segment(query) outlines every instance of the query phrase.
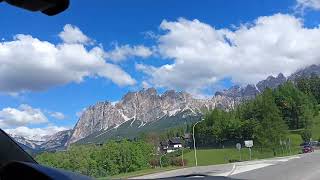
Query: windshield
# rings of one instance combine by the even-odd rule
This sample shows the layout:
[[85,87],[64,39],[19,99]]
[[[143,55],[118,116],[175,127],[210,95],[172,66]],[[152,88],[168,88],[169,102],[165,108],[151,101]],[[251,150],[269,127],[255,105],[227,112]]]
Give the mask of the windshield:
[[20,9],[0,2],[0,35],[0,128],[7,133],[40,164],[51,167],[60,168],[96,178],[154,178],[208,176],[221,176],[237,179],[264,179],[270,176],[277,179],[304,179],[307,173],[311,179],[317,177],[313,172],[320,167],[318,151],[320,136],[320,28],[320,0],[277,0],[259,1],[232,0],[202,1],[143,0],[77,1],[71,0],[69,9],[55,16],[49,16]]

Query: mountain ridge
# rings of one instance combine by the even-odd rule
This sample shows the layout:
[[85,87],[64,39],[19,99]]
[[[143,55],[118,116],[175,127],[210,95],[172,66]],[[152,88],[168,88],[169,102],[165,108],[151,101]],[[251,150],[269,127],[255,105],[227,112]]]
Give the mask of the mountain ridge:
[[[239,104],[245,101],[253,98],[267,88],[275,88],[288,81],[295,81],[297,78],[314,74],[320,75],[320,65],[313,65],[299,70],[287,77],[280,73],[276,76],[270,76],[254,85],[250,84],[243,86],[236,85],[222,91],[217,91],[212,98],[200,99],[195,98],[190,94],[186,92],[178,92],[174,90],[168,90],[161,94],[154,88],[143,89],[139,91],[126,93],[119,102],[114,104],[108,101],[99,102],[88,107],[82,114],[73,129],[69,131],[69,137],[64,139],[62,138],[55,140],[59,142],[55,145],[61,149],[73,143],[79,142],[83,143],[94,142],[100,143],[109,138],[116,137],[132,137],[136,135],[140,132],[157,131],[176,126],[184,122],[192,123],[198,121],[205,112],[214,108],[219,108],[227,110],[232,109]],[[45,144],[54,143],[54,138],[48,143],[42,143]],[[27,142],[24,142],[26,146],[31,147]],[[44,149],[51,149],[49,148],[41,148]],[[62,141],[64,143],[58,143]]]
[[67,145],[67,141],[68,141],[71,135],[72,131],[72,129],[68,129],[70,130],[66,130],[60,131],[50,136],[45,136],[47,137],[42,138],[42,140],[36,140],[28,138],[14,134],[10,133],[9,135],[25,150],[31,153],[36,153],[44,151],[51,151],[62,150],[66,149]]

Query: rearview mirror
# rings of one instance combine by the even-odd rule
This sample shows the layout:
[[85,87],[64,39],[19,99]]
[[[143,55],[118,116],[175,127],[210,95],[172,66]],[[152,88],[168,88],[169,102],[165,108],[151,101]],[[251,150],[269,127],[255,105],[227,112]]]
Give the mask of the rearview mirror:
[[30,11],[40,11],[45,14],[49,16],[52,16],[60,13],[67,9],[69,6],[69,0],[0,0],[0,2],[2,1],[7,2],[7,3],[20,8],[26,9]]

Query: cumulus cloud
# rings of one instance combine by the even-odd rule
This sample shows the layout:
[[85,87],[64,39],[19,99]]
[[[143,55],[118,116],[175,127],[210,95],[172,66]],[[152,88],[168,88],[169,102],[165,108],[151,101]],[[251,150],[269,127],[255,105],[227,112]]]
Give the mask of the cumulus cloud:
[[320,0],[297,0],[297,2],[296,9],[300,11],[304,11],[302,10],[307,9],[310,8],[308,9],[320,10]]
[[61,120],[65,119],[65,115],[63,113],[59,112],[50,112],[50,114],[49,112],[50,116],[56,119]]
[[83,33],[79,28],[70,24],[66,24],[63,29],[63,31],[59,33],[59,37],[66,43],[79,43],[83,44],[88,43],[92,40],[84,34]]
[[189,20],[181,18],[172,22],[164,20],[160,26],[162,33],[157,40],[157,50],[162,58],[172,59],[174,63],[170,63],[157,67],[144,64],[137,64],[136,69],[142,71],[150,77],[149,82],[156,86],[170,88],[186,90],[190,92],[200,92],[225,78],[231,78],[233,82],[241,84],[254,83],[270,75],[275,75],[281,72],[288,75],[299,69],[308,65],[320,63],[320,40],[320,31],[319,27],[309,28],[304,27],[303,21],[293,16],[284,14],[276,14],[271,16],[258,17],[255,21],[241,25],[235,29],[218,29],[208,24],[203,23],[198,20]]
[[135,80],[127,73],[118,66],[105,61],[105,52],[101,47],[96,46],[90,49],[83,44],[89,41],[78,28],[67,24],[60,36],[64,42],[59,44],[54,44],[46,41],[42,41],[29,35],[20,34],[15,36],[13,40],[0,42],[0,91],[8,93],[14,93],[28,91],[39,91],[46,90],[51,87],[62,85],[72,82],[81,83],[85,77],[101,77],[110,80],[120,86],[135,84]]
[[40,109],[34,108],[28,105],[24,104],[21,104],[17,109],[15,108],[8,107],[1,110],[0,111],[0,128],[6,128],[18,126],[23,126],[27,125],[38,124],[47,123],[48,121],[47,117],[46,117]]
[[149,48],[142,45],[133,46],[127,45],[120,46],[116,45],[115,44],[115,48],[112,50],[105,53],[105,57],[115,62],[123,61],[124,60],[133,57],[137,57],[146,58],[152,55],[152,51]]
[[66,127],[54,126],[49,126],[42,128],[31,128],[23,126],[20,127],[8,129],[4,129],[4,131],[12,136],[21,136],[27,139],[36,140],[43,140],[48,136],[52,135],[60,131],[70,129]]

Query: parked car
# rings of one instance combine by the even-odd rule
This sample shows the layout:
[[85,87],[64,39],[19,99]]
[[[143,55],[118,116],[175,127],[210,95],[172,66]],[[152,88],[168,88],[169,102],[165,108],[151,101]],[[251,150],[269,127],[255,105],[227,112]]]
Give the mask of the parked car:
[[302,151],[304,152],[302,153],[307,153],[314,152],[314,148],[312,146],[308,145],[306,146],[304,146]]

